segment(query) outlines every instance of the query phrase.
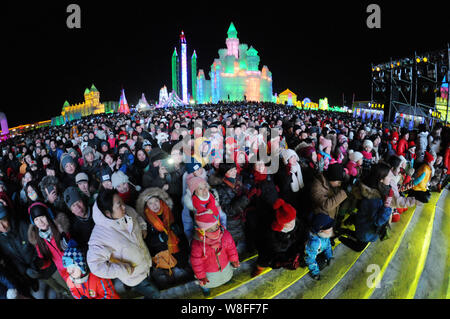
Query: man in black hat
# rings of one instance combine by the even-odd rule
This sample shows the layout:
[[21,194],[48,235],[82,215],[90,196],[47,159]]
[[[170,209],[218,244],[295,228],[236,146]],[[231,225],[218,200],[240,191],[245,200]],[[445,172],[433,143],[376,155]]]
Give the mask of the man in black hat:
[[82,250],[86,252],[88,248],[88,242],[93,229],[95,225],[92,215],[92,211],[91,207],[87,206],[82,197],[77,187],[68,187],[64,193],[64,200],[68,208],[72,212],[69,214],[70,222],[70,233],[72,238],[76,240]]

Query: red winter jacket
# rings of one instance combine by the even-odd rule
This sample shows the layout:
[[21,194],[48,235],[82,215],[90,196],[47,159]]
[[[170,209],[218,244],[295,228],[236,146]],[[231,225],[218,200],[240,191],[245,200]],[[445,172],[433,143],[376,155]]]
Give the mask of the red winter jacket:
[[[52,236],[52,238],[50,242],[46,240],[44,240],[47,245],[50,252],[52,256],[51,260],[47,260],[46,259],[42,268],[44,269],[50,266],[51,261],[54,263],[58,271],[63,279],[66,280],[69,276],[66,269],[63,265],[62,262],[62,258],[64,254],[64,251],[59,250],[56,244],[56,242],[54,236]],[[42,259],[43,259],[43,255],[41,253],[37,244],[35,246],[37,251],[38,257]]]
[[98,277],[91,272],[88,279],[85,283],[77,285],[74,284],[70,277],[66,281],[70,289],[72,294],[75,299],[121,299],[115,290],[115,289],[111,279],[104,279]]
[[396,152],[398,156],[405,156],[408,149],[408,141],[407,141],[403,138],[398,142]]
[[[204,242],[195,237],[192,241],[190,260],[196,278],[206,278],[206,273],[219,272],[219,264],[220,266],[220,272],[227,266],[229,262],[239,262],[238,253],[233,239],[230,233],[225,229],[222,239],[222,249],[217,255],[215,251],[211,246],[207,245],[204,246]],[[204,252],[204,247],[205,249],[205,255]]]

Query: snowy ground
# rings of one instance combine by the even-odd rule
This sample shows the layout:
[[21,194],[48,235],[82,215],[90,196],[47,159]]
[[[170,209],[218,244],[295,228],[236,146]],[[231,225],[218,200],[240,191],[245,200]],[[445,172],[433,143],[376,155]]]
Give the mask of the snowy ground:
[[442,231],[441,221],[444,214],[445,214],[444,207],[446,196],[449,196],[449,190],[443,190],[440,198],[437,204],[433,229],[432,238],[427,258],[423,272],[419,281],[418,287],[415,295],[415,299],[435,298],[433,292],[440,288],[442,283],[449,278],[450,274],[446,273],[446,258],[448,250],[449,238],[446,238]]

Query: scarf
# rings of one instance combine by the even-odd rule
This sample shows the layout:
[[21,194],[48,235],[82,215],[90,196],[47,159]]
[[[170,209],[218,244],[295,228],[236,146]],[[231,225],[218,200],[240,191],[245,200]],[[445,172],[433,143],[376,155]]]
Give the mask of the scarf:
[[221,226],[217,231],[209,233],[203,231],[198,229],[197,230],[194,236],[194,239],[196,239],[202,242],[203,242],[203,253],[205,257],[206,255],[206,245],[210,246],[211,247],[215,250],[216,255],[221,252],[222,246],[222,239],[224,232]]
[[70,276],[70,278],[75,285],[80,285],[87,282],[89,278],[89,274],[86,274],[85,276],[78,278],[74,278]]
[[166,233],[168,236],[168,240],[167,242],[169,253],[173,254],[179,252],[179,246],[178,248],[179,239],[172,230],[171,226],[174,222],[174,217],[166,203],[160,199],[160,208],[159,212],[154,212],[147,207],[145,209],[145,213],[146,219],[157,231]]
[[264,174],[257,171],[254,171],[253,176],[254,174],[254,181],[257,183],[259,183],[267,179],[267,174]]
[[126,205],[129,201],[131,196],[131,191],[130,189],[125,193],[121,193],[119,192],[118,194],[124,202]]
[[291,189],[293,192],[297,192],[304,187],[304,184],[301,170],[300,166],[297,161],[293,166],[290,164],[287,165],[288,169],[288,174],[292,175],[291,176],[291,181],[290,185]]
[[49,242],[51,241],[52,237],[52,233],[51,228],[50,228],[46,231],[39,230],[39,236],[44,239],[48,241]]

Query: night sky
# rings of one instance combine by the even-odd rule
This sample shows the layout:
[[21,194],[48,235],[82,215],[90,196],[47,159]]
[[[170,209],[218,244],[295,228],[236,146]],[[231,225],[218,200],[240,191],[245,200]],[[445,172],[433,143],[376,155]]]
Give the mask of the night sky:
[[[119,100],[121,87],[124,87],[129,104],[135,104],[144,92],[148,100],[157,100],[160,88],[165,84],[171,90],[171,57],[174,47],[178,46],[180,31],[184,30],[187,40],[189,57],[196,49],[199,67],[208,74],[214,58],[218,58],[218,50],[225,47],[226,32],[231,21],[235,24],[240,42],[251,45],[260,53],[260,67],[267,65],[273,76],[273,93],[280,93],[288,87],[301,98],[308,97],[314,101],[327,96],[331,105],[342,104],[343,92],[348,104],[354,92],[356,100],[370,100],[370,62],[378,63],[412,54],[446,48],[449,41],[450,22],[448,1],[310,1],[272,1],[262,8],[264,1],[254,1],[255,7],[246,1],[186,1],[182,3],[171,1],[71,1],[2,2],[2,51],[7,54],[2,58],[3,88],[1,111],[5,112],[10,127],[49,119],[59,114],[66,99],[72,104],[84,102],[83,91],[94,83],[99,91],[101,101]],[[371,2],[381,5],[381,29],[368,29],[366,8]],[[81,6],[81,29],[67,29],[67,7],[72,2]]]

